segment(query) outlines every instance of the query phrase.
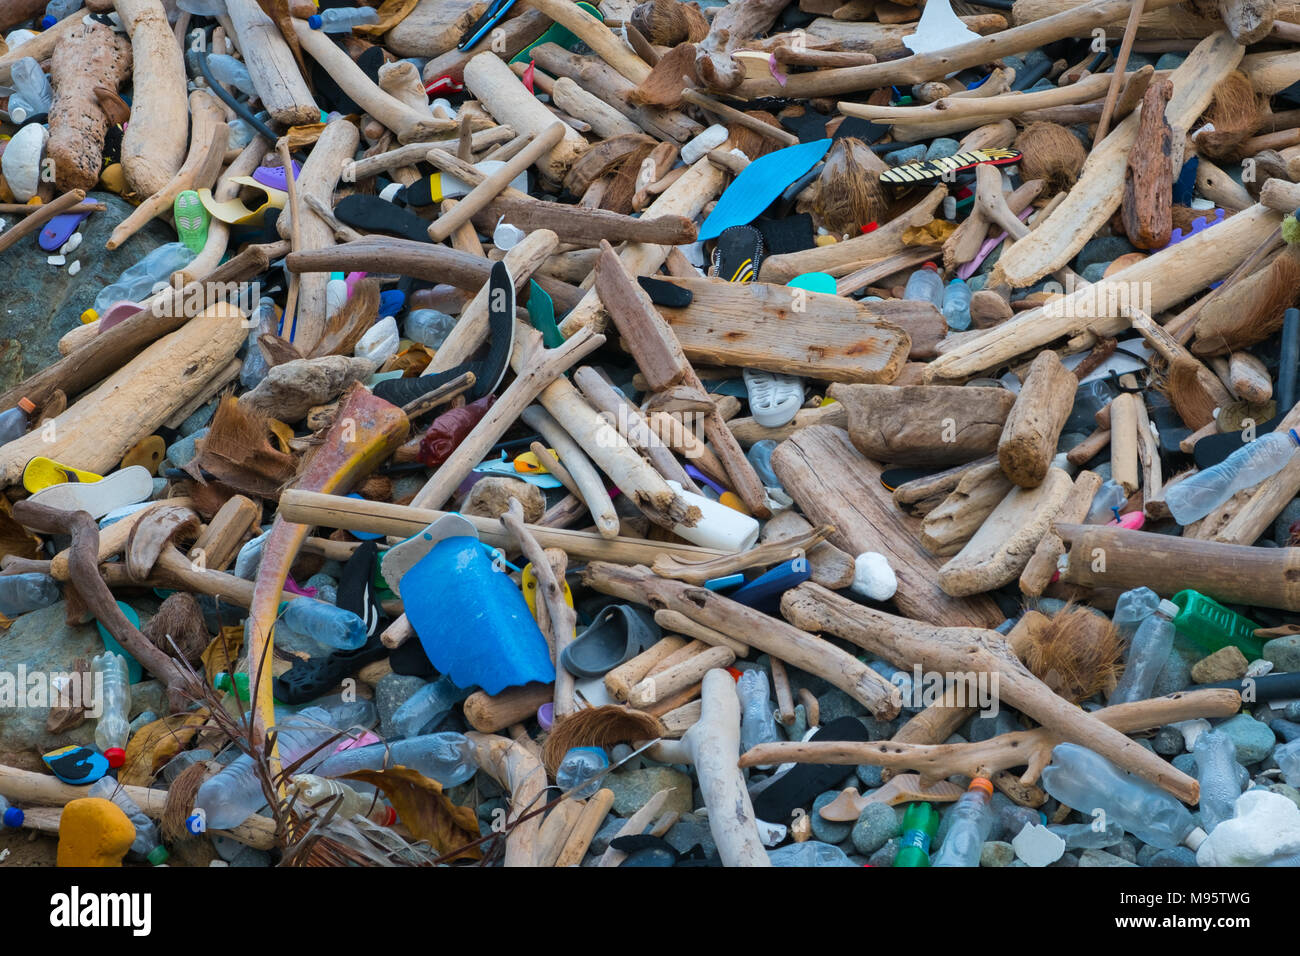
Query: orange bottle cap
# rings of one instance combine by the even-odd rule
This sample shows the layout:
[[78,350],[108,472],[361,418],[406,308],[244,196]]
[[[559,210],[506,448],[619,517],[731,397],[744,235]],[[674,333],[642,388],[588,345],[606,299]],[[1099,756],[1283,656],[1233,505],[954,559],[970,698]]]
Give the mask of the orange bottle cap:
[[991,796],[993,792],[993,785],[987,778],[977,777],[972,779],[968,789],[971,790],[979,789]]
[[18,407],[20,408],[29,415],[35,410],[36,406],[27,397],[21,397],[18,402]]

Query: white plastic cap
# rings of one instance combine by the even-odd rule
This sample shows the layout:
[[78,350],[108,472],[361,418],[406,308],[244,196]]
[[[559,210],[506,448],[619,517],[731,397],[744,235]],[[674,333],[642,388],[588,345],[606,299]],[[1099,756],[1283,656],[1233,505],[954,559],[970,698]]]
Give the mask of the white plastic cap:
[[1195,827],[1187,836],[1183,842],[1185,846],[1195,852],[1208,835],[1206,830],[1200,827]]
[[1181,609],[1173,602],[1169,600],[1161,600],[1157,608],[1157,612],[1162,614],[1172,619],[1180,613]]

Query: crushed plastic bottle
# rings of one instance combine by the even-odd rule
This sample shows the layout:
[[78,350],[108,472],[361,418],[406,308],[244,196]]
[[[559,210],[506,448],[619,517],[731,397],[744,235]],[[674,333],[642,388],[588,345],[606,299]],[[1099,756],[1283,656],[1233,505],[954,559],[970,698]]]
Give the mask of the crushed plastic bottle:
[[290,631],[304,640],[311,640],[331,650],[355,650],[366,643],[368,630],[365,622],[353,612],[309,597],[300,597],[288,602],[276,626],[277,635],[284,630]]
[[1271,432],[1238,449],[1221,462],[1170,487],[1165,494],[1166,505],[1175,521],[1184,526],[1203,518],[1234,495],[1238,491],[1255,486],[1286,466],[1300,444],[1300,436],[1294,428],[1283,432]]
[[1119,484],[1112,479],[1107,479],[1101,486],[1094,497],[1084,523],[1089,524],[1106,524],[1115,519],[1117,509],[1122,508],[1127,501],[1129,496]]
[[468,696],[469,690],[457,687],[448,676],[444,675],[437,680],[427,684],[419,689],[397,708],[391,719],[392,726],[401,737],[414,738],[423,731],[436,726],[449,714],[453,707]]
[[0,576],[0,613],[11,618],[30,611],[49,606],[59,601],[62,595],[57,582],[49,575],[38,572],[26,573]]
[[135,828],[135,838],[129,851],[135,859],[146,861],[155,866],[164,864],[170,855],[161,842],[157,823],[146,814],[114,778],[106,776],[96,781],[88,790],[89,796],[110,800],[124,812]]
[[970,328],[972,320],[970,309],[972,294],[966,282],[959,278],[953,278],[945,288],[942,303],[942,311],[949,329],[956,331],[964,331]]
[[600,789],[601,781],[593,778],[611,766],[609,758],[603,747],[572,747],[565,755],[556,773],[556,784],[564,793],[576,787],[581,788],[570,794],[573,798],[584,799],[593,795]]
[[1200,788],[1199,805],[1202,826],[1209,834],[1223,821],[1232,818],[1236,801],[1250,775],[1235,759],[1235,746],[1231,739],[1221,731],[1202,732],[1197,738],[1193,748],[1196,760],[1197,776]]
[[993,822],[993,814],[990,805],[993,787],[990,781],[981,777],[973,778],[967,791],[948,812],[954,818],[932,863],[936,867],[978,867],[983,845],[988,838]]
[[1113,821],[1109,821],[1100,829],[1090,823],[1049,825],[1048,830],[1065,841],[1066,850],[1091,848],[1102,849],[1116,845],[1124,838],[1124,829]]
[[780,740],[774,717],[774,708],[770,695],[767,671],[759,669],[749,669],[742,673],[736,687],[741,705],[741,750],[745,752],[760,744],[775,742]]
[[21,826],[24,820],[25,814],[21,809],[11,806],[6,798],[0,794],[0,823],[9,828],[16,828]]
[[1130,646],[1138,628],[1158,607],[1161,599],[1154,591],[1146,587],[1140,587],[1124,592],[1117,600],[1112,620],[1125,646]]
[[120,302],[140,303],[149,297],[159,283],[165,284],[172,274],[190,264],[196,254],[181,242],[174,242],[159,246],[124,270],[117,281],[103,288],[95,298],[92,308],[97,315],[103,315],[114,305]]
[[792,843],[767,852],[768,858],[773,867],[857,867],[838,846],[814,840],[809,840],[799,843]]
[[258,343],[259,336],[264,333],[274,333],[276,329],[276,306],[272,299],[264,297],[259,300],[258,306],[250,318],[251,326],[249,333],[244,361],[240,376],[241,385],[249,389],[256,387],[266,376],[270,368]]
[[926,261],[922,267],[914,271],[907,280],[902,298],[906,300],[929,302],[941,310],[944,302],[944,285],[935,263]]
[[1144,700],[1150,697],[1157,677],[1167,661],[1172,650],[1175,633],[1172,620],[1178,613],[1178,606],[1168,601],[1161,601],[1152,614],[1141,623],[1132,641],[1124,671],[1108,700],[1108,705]]
[[405,337],[435,350],[440,347],[456,324],[456,319],[444,312],[434,309],[415,309],[407,315],[403,327]]
[[312,30],[320,30],[326,33],[348,33],[355,27],[379,22],[379,15],[374,8],[367,6],[361,7],[341,7],[325,9],[320,14],[314,14],[308,18],[308,24]]
[[97,677],[95,690],[100,696],[100,713],[95,732],[95,743],[108,760],[110,767],[116,768],[123,765],[129,733],[130,687],[126,660],[111,650],[91,659],[92,671],[103,677]]
[[223,85],[235,87],[246,96],[251,97],[257,96],[257,91],[253,83],[247,66],[241,61],[230,55],[213,53],[208,55],[208,64],[215,79]]
[[1143,842],[1164,850],[1186,843],[1194,851],[1206,834],[1197,827],[1188,809],[1172,795],[1153,784],[1119,769],[1099,754],[1074,743],[1062,743],[1053,748],[1052,761],[1042,772],[1041,785],[1052,797],[1087,816],[1099,810],[1105,812],[1107,823],[1114,822]]
[[1273,757],[1282,773],[1283,779],[1289,786],[1300,787],[1300,738],[1275,747]]
[[41,68],[37,60],[31,57],[22,57],[11,67],[11,83],[15,91],[8,99],[8,110],[10,119],[15,123],[22,123],[30,117],[49,112],[52,100],[52,87],[48,77]]
[[57,23],[81,9],[83,0],[50,0],[45,9],[41,23],[42,29],[48,29]]
[[[464,734],[453,732],[441,732],[399,740],[387,745],[382,743],[340,750],[326,758],[315,771],[323,777],[338,777],[357,770],[374,769],[398,765],[406,766],[439,783],[445,788],[455,786],[473,777],[477,770],[473,745]],[[355,780],[349,784],[360,792],[363,785]]]

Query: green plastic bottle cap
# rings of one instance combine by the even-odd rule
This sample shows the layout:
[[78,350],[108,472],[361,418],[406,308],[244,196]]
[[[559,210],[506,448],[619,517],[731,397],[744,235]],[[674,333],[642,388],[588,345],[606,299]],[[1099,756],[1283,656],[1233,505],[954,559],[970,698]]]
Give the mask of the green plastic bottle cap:
[[151,865],[158,866],[164,864],[169,857],[169,853],[164,846],[159,845],[147,854],[146,859]]

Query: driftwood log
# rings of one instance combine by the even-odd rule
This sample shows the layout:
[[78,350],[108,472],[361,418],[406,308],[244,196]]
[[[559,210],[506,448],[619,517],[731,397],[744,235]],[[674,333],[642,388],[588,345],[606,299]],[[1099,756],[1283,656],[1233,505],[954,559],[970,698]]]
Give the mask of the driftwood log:
[[166,12],[160,0],[114,0],[114,6],[131,40],[133,56],[133,97],[131,120],[122,136],[121,161],[128,185],[134,193],[143,198],[163,190],[180,169],[186,153],[188,122],[187,79],[181,50],[168,23]]
[[1073,405],[1078,382],[1074,374],[1064,367],[1055,352],[1046,349],[1035,358],[1023,382],[1019,395],[1007,416],[997,447],[999,462],[1003,471],[1012,482],[1023,488],[1034,488],[1044,480],[1056,451],[1056,445]]
[[55,49],[50,64],[52,99],[49,115],[49,139],[46,145],[46,155],[54,160],[55,185],[62,191],[78,188],[89,191],[97,185],[103,158],[103,148],[109,125],[107,116],[96,104],[94,91],[97,86],[116,91],[131,73],[132,57],[130,41],[107,25],[93,22],[79,25]]

